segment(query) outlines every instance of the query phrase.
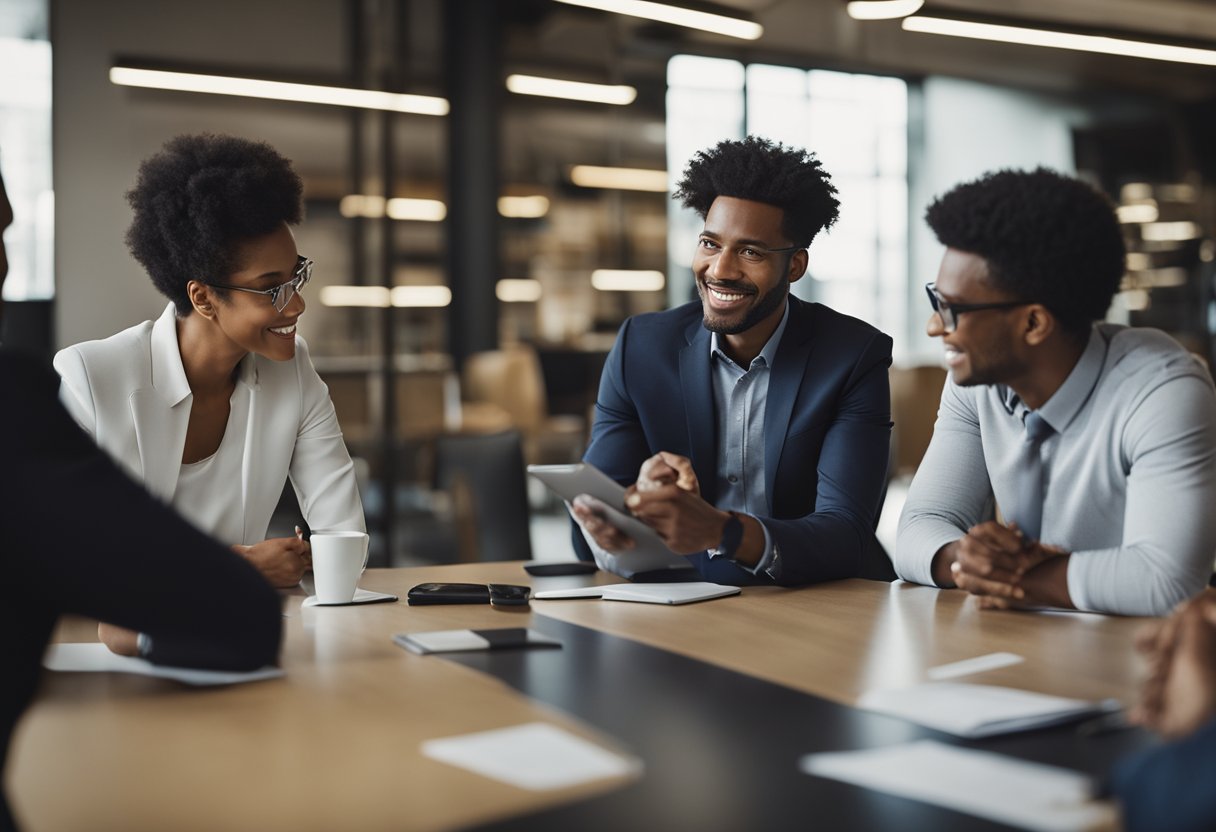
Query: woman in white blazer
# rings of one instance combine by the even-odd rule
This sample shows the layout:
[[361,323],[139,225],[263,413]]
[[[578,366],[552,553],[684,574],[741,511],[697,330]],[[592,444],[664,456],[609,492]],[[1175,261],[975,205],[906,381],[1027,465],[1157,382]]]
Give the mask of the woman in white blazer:
[[268,145],[226,136],[179,136],[142,164],[136,187],[126,195],[135,215],[127,236],[128,248],[171,302],[157,321],[144,322],[104,340],[81,343],[58,352],[54,364],[62,379],[61,397],[74,418],[127,472],[205,531],[245,555],[275,586],[294,586],[309,565],[309,545],[295,537],[263,540],[286,479],[290,478],[306,521],[314,529],[366,530],[353,468],[326,387],[317,374],[295,326],[306,307],[300,292],[311,276],[312,262],[299,255],[289,226],[300,222],[302,184],[289,162]]

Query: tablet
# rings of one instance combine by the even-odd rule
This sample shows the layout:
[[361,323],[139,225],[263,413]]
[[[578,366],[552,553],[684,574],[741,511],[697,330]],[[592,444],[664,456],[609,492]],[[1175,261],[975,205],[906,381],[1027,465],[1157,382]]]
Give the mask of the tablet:
[[633,539],[636,547],[612,552],[619,568],[612,571],[628,574],[661,569],[692,568],[687,558],[671,551],[653,529],[627,512],[624,505],[625,488],[588,462],[562,465],[529,465],[526,470],[569,503],[579,495],[588,495],[596,502],[612,524]]

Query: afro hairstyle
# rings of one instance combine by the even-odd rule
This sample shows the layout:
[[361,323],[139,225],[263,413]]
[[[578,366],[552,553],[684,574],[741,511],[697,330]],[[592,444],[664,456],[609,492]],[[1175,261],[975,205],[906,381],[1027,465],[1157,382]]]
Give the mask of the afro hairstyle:
[[721,142],[711,149],[697,152],[687,166],[673,196],[704,219],[717,196],[727,196],[776,206],[783,211],[782,232],[797,245],[807,247],[820,231],[833,225],[839,215],[839,202],[830,177],[814,154],[802,149],[791,148],[762,137],[749,136],[742,140]]
[[1111,201],[1088,184],[1045,168],[1032,171],[1000,170],[957,186],[934,201],[927,210],[925,219],[943,245],[979,256],[987,262],[990,280],[997,288],[1017,298],[1045,305],[1067,330],[1077,335],[1087,333],[1093,321],[1103,319],[1125,271],[1125,244]]
[[219,281],[240,267],[234,260],[239,242],[274,232],[282,223],[298,224],[302,217],[302,182],[287,160],[268,144],[225,135],[203,134],[178,136],[167,143],[160,152],[142,162],[135,187],[125,195],[135,214],[125,238],[129,251],[147,271],[157,289],[174,303],[179,316],[188,315],[193,309],[186,290],[189,280]]

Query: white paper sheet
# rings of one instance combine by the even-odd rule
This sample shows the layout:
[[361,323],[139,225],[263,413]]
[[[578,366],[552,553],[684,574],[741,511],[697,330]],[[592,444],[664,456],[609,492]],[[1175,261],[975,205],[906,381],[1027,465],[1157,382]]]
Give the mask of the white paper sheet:
[[622,776],[640,771],[640,761],[618,755],[553,725],[537,722],[506,728],[426,741],[421,746],[422,753],[429,757],[523,789],[534,790],[561,789],[600,779]]
[[989,752],[960,748],[928,740],[878,749],[807,755],[800,762],[800,768],[807,774],[834,779],[974,815],[1017,827],[1044,832],[1074,832],[1078,830],[1116,830],[1118,813],[1110,803],[1093,800],[1091,779],[1074,771],[1019,760]]
[[302,607],[323,606],[344,606],[397,601],[398,597],[391,594],[357,588],[351,602],[337,603],[322,603],[318,601],[316,595],[309,595],[302,603]]
[[269,666],[254,671],[240,672],[204,670],[156,665],[144,659],[113,654],[103,643],[61,643],[50,646],[43,659],[44,668],[59,672],[122,672],[170,679],[196,686],[227,685],[282,677],[285,673],[277,667]]
[[546,590],[534,593],[533,598],[539,600],[547,600],[600,597],[604,600],[625,601],[671,605],[677,605],[739,594],[740,588],[706,582],[679,582],[671,583],[615,584],[601,586]]
[[1022,656],[1007,652],[997,652],[934,667],[927,670],[927,675],[930,680],[938,681],[987,671],[1017,664],[1025,661]]
[[858,700],[858,707],[898,717],[961,737],[977,738],[1049,726],[1084,715],[1118,711],[1122,706],[1115,700],[1095,702],[1046,695],[1010,688],[973,684],[942,682],[930,682],[905,688],[869,691]]

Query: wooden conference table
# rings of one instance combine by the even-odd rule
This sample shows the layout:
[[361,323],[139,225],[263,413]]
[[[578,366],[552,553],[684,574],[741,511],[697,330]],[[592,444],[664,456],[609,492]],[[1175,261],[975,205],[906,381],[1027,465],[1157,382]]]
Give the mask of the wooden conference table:
[[[798,589],[748,587],[738,596],[680,607],[586,600],[538,601],[516,612],[480,606],[406,606],[407,589],[424,581],[529,583],[537,589],[616,581],[611,576],[530,578],[516,562],[367,571],[360,586],[398,594],[400,603],[302,609],[303,594],[286,598],[283,679],[203,690],[149,677],[88,673],[49,673],[10,750],[8,795],[27,832],[62,830],[435,830],[487,825],[496,829],[739,829],[802,828],[1003,829],[971,817],[801,774],[795,763],[803,752],[868,747],[941,734],[849,707],[867,689],[922,682],[932,666],[999,651],[1023,655],[1021,664],[964,679],[1070,696],[1135,702],[1141,669],[1130,645],[1139,620],[1092,615],[982,612],[962,593],[903,584],[845,581]],[[643,774],[554,792],[528,792],[425,758],[418,749],[424,740],[536,721],[552,723],[644,761]],[[1147,744],[1143,731],[1125,731],[1084,738],[1068,727],[966,744],[1098,773],[1112,757]],[[530,626],[563,640],[563,649],[419,657],[390,641],[397,632]],[[95,640],[91,623],[69,620],[57,635],[64,641]]]

